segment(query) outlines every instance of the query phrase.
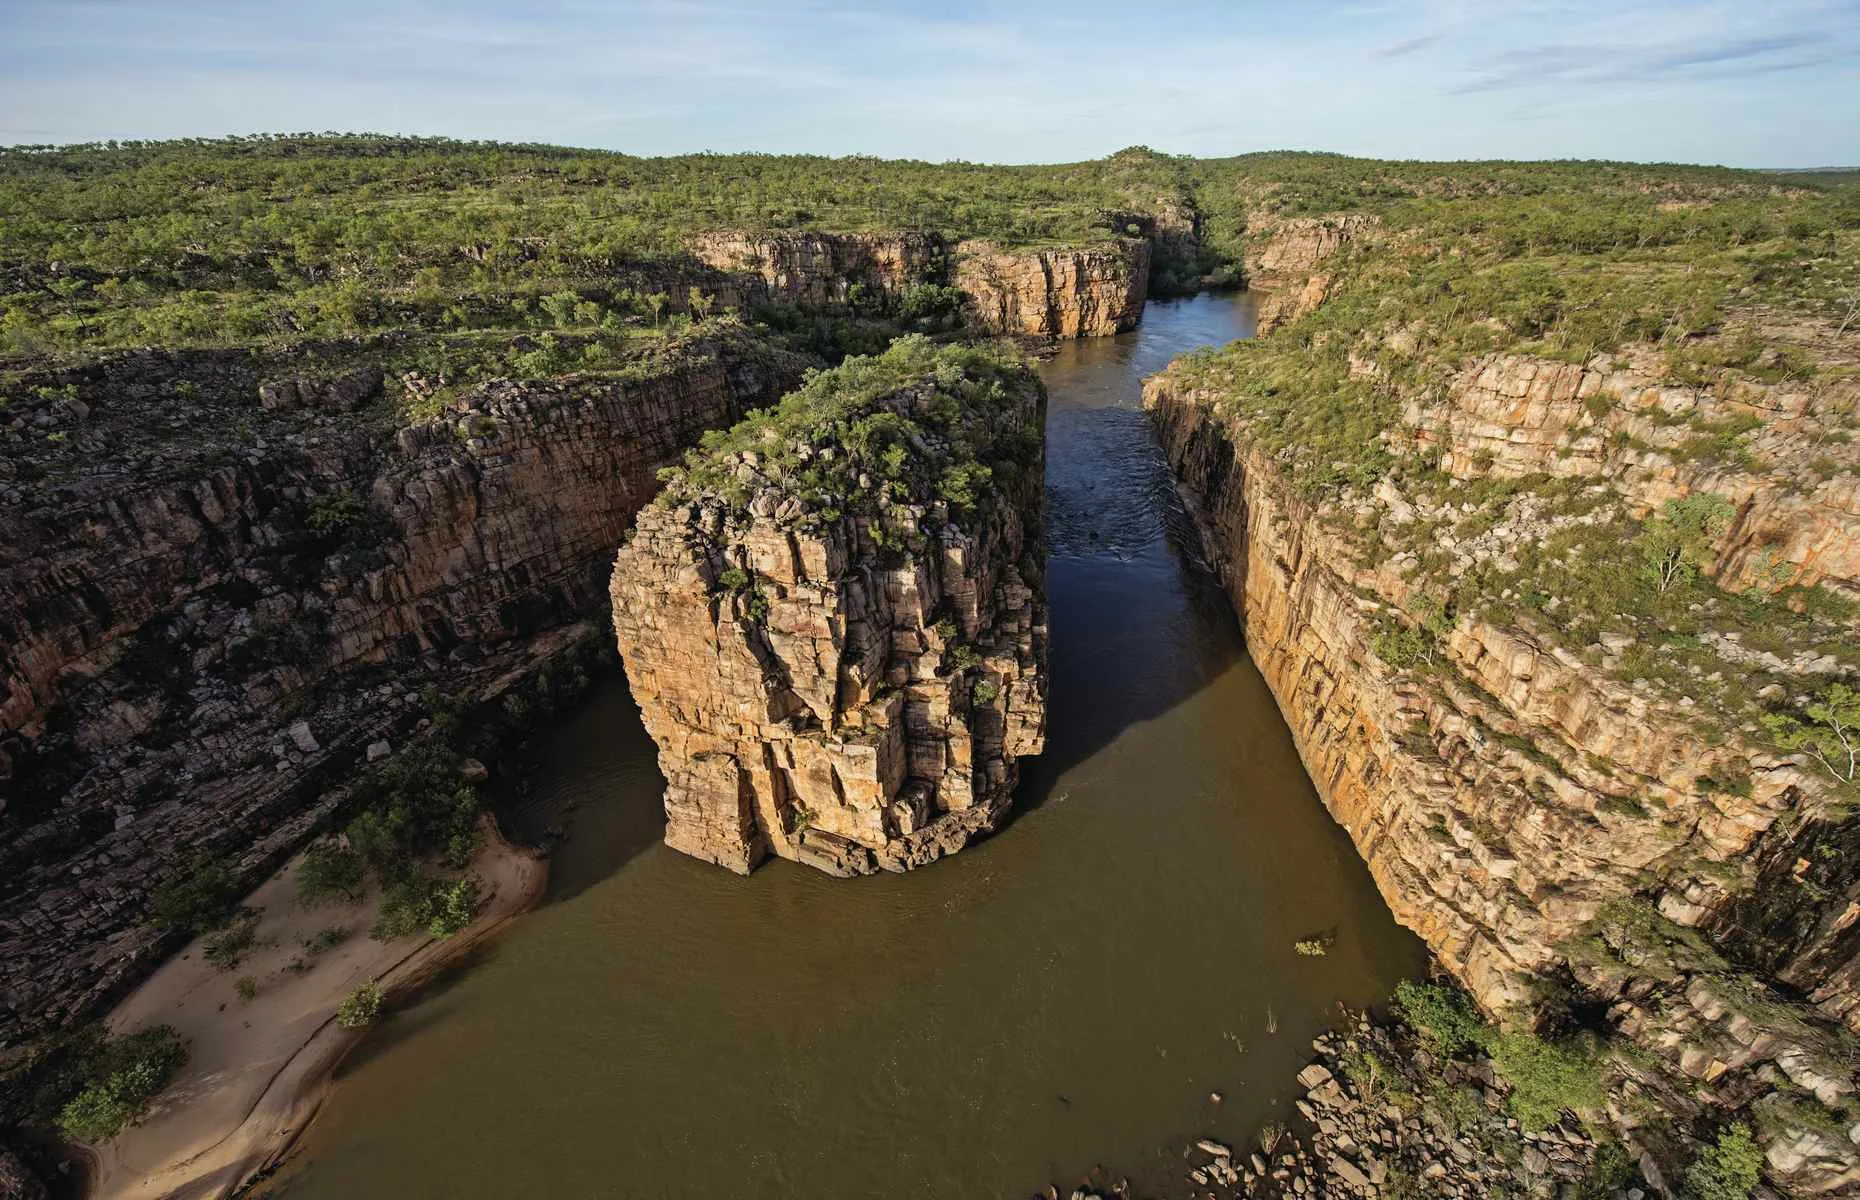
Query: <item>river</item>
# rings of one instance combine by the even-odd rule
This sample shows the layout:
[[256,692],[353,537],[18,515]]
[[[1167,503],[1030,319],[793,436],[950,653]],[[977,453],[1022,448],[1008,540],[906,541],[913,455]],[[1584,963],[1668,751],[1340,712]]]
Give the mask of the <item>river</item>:
[[[1181,513],[1139,401],[1140,380],[1183,352],[1252,333],[1247,296],[1207,296],[1150,305],[1138,332],[1066,345],[1046,364],[1052,671],[1047,754],[1026,764],[1016,818],[994,838],[914,874],[843,881],[777,859],[743,879],[665,849],[654,752],[622,683],[610,684],[538,744],[535,786],[514,816],[520,831],[566,824],[547,903],[374,1032],[343,1069],[330,1101],[272,1192],[290,1199],[559,1197],[715,1198],[1015,1197],[1076,1180],[1097,1163],[1133,1179],[1147,1195],[1185,1195],[1181,1148],[1201,1136],[1243,1144],[1265,1119],[1285,1119],[1310,1040],[1345,1005],[1376,1003],[1424,963],[1418,942],[1396,926],[1345,835],[1323,811],[1223,594],[1183,547]],[[1334,938],[1324,956],[1298,955],[1293,944],[1314,936]]]

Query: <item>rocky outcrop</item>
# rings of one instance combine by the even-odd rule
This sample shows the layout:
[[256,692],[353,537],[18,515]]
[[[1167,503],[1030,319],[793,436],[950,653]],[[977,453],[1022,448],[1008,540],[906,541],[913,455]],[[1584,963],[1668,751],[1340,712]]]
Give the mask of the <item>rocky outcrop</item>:
[[4,1147],[0,1147],[0,1200],[45,1200],[49,1193],[43,1183],[10,1151]]
[[726,305],[771,300],[819,310],[878,314],[896,312],[913,286],[950,283],[966,295],[966,323],[973,330],[1030,337],[1069,338],[1106,336],[1136,327],[1147,295],[1152,247],[1149,238],[1122,238],[1096,246],[1031,249],[1003,248],[981,240],[949,244],[933,233],[841,234],[795,231],[757,233],[734,231],[697,235],[686,246],[706,266],[720,272],[723,282],[711,285]]
[[1047,624],[1040,553],[1042,388],[1026,368],[973,349],[936,350],[914,337],[875,359],[850,361],[784,402],[775,421],[752,420],[696,460],[646,512],[615,561],[611,589],[616,634],[634,696],[660,751],[671,847],[742,873],[772,852],[841,875],[923,865],[992,829],[1010,806],[1019,757],[1040,752],[1043,740]]
[[[1552,536],[1556,525],[1504,517],[1481,533],[1453,532],[1458,508],[1439,526],[1390,480],[1323,506],[1301,494],[1241,418],[1173,371],[1145,387],[1162,443],[1201,516],[1205,545],[1244,624],[1250,652],[1271,687],[1324,803],[1352,837],[1391,907],[1488,1012],[1516,1017],[1535,1006],[1538,981],[1571,975],[1657,1068],[1630,1084],[1671,1115],[1761,1102],[1772,1176],[1804,1195],[1837,1191],[1860,1179],[1860,1147],[1825,1134],[1856,1097],[1832,1017],[1853,1021],[1854,880],[1837,826],[1812,820],[1826,781],[1751,735],[1758,725],[1705,725],[1704,707],[1611,670],[1634,639],[1609,635],[1589,649],[1515,605],[1443,614],[1421,648],[1402,653],[1396,636],[1422,608],[1413,552],[1386,532],[1409,524],[1429,529],[1427,552],[1459,555],[1471,573]],[[1768,391],[1657,387],[1627,366],[1558,364],[1520,356],[1474,362],[1427,402],[1409,402],[1391,442],[1425,447],[1425,458],[1458,477],[1570,474],[1585,457],[1628,506],[1648,512],[1669,498],[1714,488],[1733,500],[1738,514],[1717,539],[1711,564],[1728,586],[1781,586],[1806,579],[1846,590],[1853,523],[1840,516],[1841,475],[1810,489],[1762,464],[1798,461],[1817,406]],[[1743,954],[1809,993],[1819,1013],[1709,950],[1684,958],[1692,926],[1767,928]],[[1756,454],[1672,454],[1675,423],[1656,414],[1697,409],[1706,435],[1747,428]],[[1798,679],[1836,668],[1833,658],[1785,662],[1725,638],[1726,659]],[[1610,935],[1626,905],[1666,932],[1627,943]],[[1744,569],[1752,527],[1775,531],[1760,582]],[[1626,1106],[1617,1119],[1657,1144],[1661,1125]],[[1738,404],[1801,417],[1726,424]],[[1787,896],[1736,885],[1751,863]],[[1394,348],[1355,361],[1355,374],[1375,378]],[[1812,862],[1829,864],[1827,890],[1802,885]]]
[[927,233],[840,234],[799,231],[758,232],[724,231],[693,236],[686,244],[701,262],[736,278],[752,281],[745,294],[821,310],[848,309],[861,302],[874,310],[899,300],[911,285],[943,278],[947,271],[948,250],[940,237]]
[[[1701,741],[1691,713],[1607,672],[1618,644],[1593,660],[1560,643],[1555,630],[1461,614],[1439,640],[1429,671],[1393,669],[1372,646],[1384,622],[1416,600],[1408,558],[1367,555],[1355,531],[1299,498],[1276,464],[1204,397],[1161,376],[1146,391],[1171,461],[1200,502],[1252,648],[1333,811],[1352,833],[1398,914],[1425,936],[1445,964],[1493,1011],[1523,1001],[1529,980],[1562,960],[1562,947],[1613,898],[1646,889],[1648,879],[1675,879],[1670,909],[1701,914],[1727,898],[1699,873],[1743,857],[1778,818],[1821,790],[1812,775],[1741,736]],[[1752,583],[1758,558],[1764,588],[1816,583],[1852,591],[1855,522],[1844,514],[1860,454],[1843,442],[1824,450],[1825,481],[1807,487],[1795,473],[1762,464],[1800,462],[1818,440],[1817,411],[1844,411],[1852,384],[1840,382],[1815,394],[1749,384],[1724,394],[1658,384],[1630,352],[1584,366],[1517,355],[1478,359],[1425,402],[1408,401],[1397,435],[1456,478],[1514,478],[1531,473],[1606,478],[1628,507],[1645,514],[1673,498],[1705,490],[1726,496],[1739,514],[1719,534],[1712,568],[1729,587]],[[1682,445],[1753,410],[1777,415],[1751,431],[1753,455],[1686,457]],[[1469,571],[1505,558],[1518,539],[1549,535],[1502,522],[1475,539],[1447,542]],[[1356,501],[1356,522],[1414,524],[1421,516],[1391,483]],[[1821,661],[1784,662],[1727,641],[1726,654],[1812,677]],[[1744,779],[1748,789],[1726,790],[1721,781]]]
[[[727,322],[706,325],[615,372],[471,388],[433,419],[401,428],[389,405],[354,394],[369,370],[339,361],[302,363],[281,377],[246,354],[134,355],[45,382],[29,411],[11,410],[36,441],[14,440],[0,487],[0,779],[0,1046],[80,1011],[154,960],[165,941],[142,924],[149,888],[194,853],[209,853],[254,871],[288,851],[330,807],[320,796],[384,740],[395,744],[427,715],[422,689],[448,694],[496,687],[557,651],[601,605],[610,551],[668,466],[707,429],[725,426],[797,380],[802,365]],[[36,422],[54,411],[68,437],[47,445]]]
[[1490,1057],[1476,1050],[1461,1057],[1447,1055],[1404,1026],[1360,1017],[1349,1028],[1316,1039],[1317,1060],[1297,1074],[1304,1095],[1294,1105],[1311,1128],[1308,1151],[1291,1137],[1283,1138],[1273,1170],[1243,1173],[1247,1195],[1258,1198],[1314,1193],[1324,1197],[1377,1197],[1412,1193],[1473,1198],[1564,1195],[1579,1184],[1624,1186],[1628,1181],[1597,1178],[1597,1143],[1580,1121],[1566,1117],[1529,1129],[1507,1114],[1508,1085]]
[[[1164,447],[1204,518],[1207,545],[1245,627],[1250,653],[1275,693],[1306,765],[1332,815],[1349,831],[1398,919],[1421,934],[1440,961],[1492,1011],[1526,1003],[1532,978],[1557,961],[1557,946],[1583,928],[1605,900],[1630,888],[1641,872],[1671,854],[1697,820],[1688,810],[1648,822],[1617,814],[1604,801],[1612,789],[1665,788],[1674,802],[1680,798],[1665,781],[1710,773],[1710,759],[1669,757],[1691,739],[1662,736],[1645,704],[1519,632],[1463,621],[1442,647],[1459,676],[1440,679],[1392,669],[1371,649],[1383,603],[1405,598],[1407,586],[1395,570],[1358,563],[1355,548],[1299,499],[1265,455],[1238,441],[1210,409],[1162,375],[1145,388]],[[1586,749],[1633,768],[1633,777],[1611,784],[1584,772],[1579,755]],[[1765,824],[1782,807],[1788,772],[1747,801]],[[1723,855],[1742,849],[1747,832],[1741,810],[1718,821]]]
[[1094,249],[1049,249],[1006,252],[984,242],[965,242],[956,247],[952,280],[968,297],[971,325],[1006,334],[1066,338],[1107,336],[1136,327],[1147,295],[1151,249],[1147,239],[1122,239],[1113,245]]
[[1257,331],[1262,336],[1315,310],[1327,298],[1333,277],[1319,269],[1320,265],[1351,243],[1372,236],[1381,228],[1379,218],[1361,214],[1346,214],[1266,222],[1250,236],[1242,258],[1247,289],[1261,294],[1256,316]]
[[1252,229],[1245,255],[1245,269],[1249,286],[1271,289],[1292,282],[1301,282],[1317,270],[1319,265],[1350,243],[1381,227],[1380,218],[1364,214],[1334,214],[1324,216],[1260,222]]
[[1840,433],[1845,415],[1860,410],[1860,384],[1849,377],[1828,382],[1735,380],[1724,386],[1675,386],[1666,376],[1664,350],[1633,346],[1579,364],[1514,353],[1480,356],[1462,367],[1446,388],[1404,406],[1402,421],[1412,444],[1438,457],[1440,468],[1459,479],[1514,479],[1536,474],[1573,479],[1608,479],[1634,511],[1644,514],[1695,491],[1722,495],[1737,508],[1737,517],[1723,532],[1711,567],[1725,586],[1775,588],[1825,584],[1860,599],[1860,446]]

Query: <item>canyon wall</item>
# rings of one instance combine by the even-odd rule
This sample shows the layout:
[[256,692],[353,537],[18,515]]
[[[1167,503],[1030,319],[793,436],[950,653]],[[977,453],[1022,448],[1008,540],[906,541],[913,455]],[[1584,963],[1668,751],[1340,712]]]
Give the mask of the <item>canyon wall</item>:
[[970,323],[984,329],[1009,334],[1069,338],[1113,335],[1136,327],[1147,296],[1151,247],[1146,239],[1123,239],[1110,248],[1003,251],[983,242],[964,242],[956,247],[952,280],[969,298]]
[[[1607,1004],[1610,1024],[1649,1055],[1616,1092],[1611,1115],[1654,1147],[1682,1136],[1672,1114],[1754,1106],[1773,1176],[1801,1194],[1830,1194],[1860,1184],[1860,1151],[1837,1117],[1858,1094],[1837,1021],[1856,1027],[1856,890],[1850,828],[1827,818],[1829,782],[1810,761],[1781,754],[1750,724],[1723,729],[1688,697],[1677,700],[1617,667],[1636,639],[1607,633],[1598,647],[1570,646],[1562,628],[1460,610],[1430,634],[1426,651],[1404,656],[1389,647],[1425,605],[1410,571],[1421,552],[1456,555],[1465,576],[1569,529],[1528,498],[1482,533],[1431,533],[1412,548],[1399,535],[1443,516],[1390,480],[1332,502],[1308,499],[1215,389],[1174,370],[1150,381],[1144,396],[1265,677],[1327,807],[1352,837],[1390,906],[1488,1012],[1518,1020],[1540,1003],[1544,981],[1567,979]],[[1448,475],[1473,481],[1543,475],[1599,480],[1631,511],[1646,515],[1673,498],[1709,490],[1734,506],[1707,564],[1727,588],[1817,585],[1856,595],[1852,480],[1860,455],[1839,442],[1825,482],[1807,483],[1781,464],[1807,461],[1826,420],[1853,409],[1852,383],[1678,389],[1634,349],[1583,366],[1515,354],[1470,361],[1442,389],[1407,403],[1389,442],[1422,451]],[[1770,416],[1751,436],[1759,456],[1688,459],[1672,413],[1695,414],[1707,427],[1753,407]],[[1725,660],[1814,687],[1843,668],[1810,650],[1787,660],[1727,635]],[[1353,373],[1374,380],[1387,364],[1368,352],[1351,357]],[[1634,1098],[1658,1097],[1665,1126]],[[1443,529],[1466,515],[1452,505]]]
[[851,360],[785,402],[774,421],[752,420],[672,482],[616,558],[611,588],[616,635],[630,683],[666,776],[667,844],[742,873],[772,852],[841,876],[921,866],[993,829],[1011,804],[1019,757],[1039,753],[1043,740],[1047,632],[1041,554],[1043,388],[1024,365],[912,338],[873,360]]
[[1370,214],[1340,214],[1319,217],[1259,220],[1247,239],[1243,255],[1243,274],[1248,290],[1257,293],[1256,328],[1260,337],[1316,309],[1326,299],[1333,277],[1319,266],[1352,243],[1374,238],[1381,228],[1380,220]]
[[[486,383],[425,407],[439,415],[407,426],[393,416],[398,396],[418,401],[434,382],[390,371],[400,338],[298,347],[279,360],[245,350],[140,351],[24,376],[0,422],[0,805],[0,1050],[82,1011],[158,959],[168,940],[144,924],[150,888],[202,853],[255,873],[297,843],[335,804],[343,778],[426,719],[427,696],[499,688],[570,643],[605,604],[609,557],[666,467],[708,430],[724,427],[798,382],[804,365],[729,321],[710,321],[615,369],[537,382]],[[732,305],[775,299],[808,310],[895,313],[910,290],[976,261],[971,328],[1046,336],[1087,336],[1129,327],[1140,317],[1149,244],[1135,239],[1092,250],[970,254],[931,235],[713,234],[694,243],[702,290]],[[958,841],[954,819],[929,832],[912,823],[964,809],[968,836],[996,820],[1007,795],[1000,765],[1038,742],[1037,719],[1020,710],[990,724],[964,682],[952,679],[945,702],[977,705],[973,722],[951,722],[948,780],[890,800],[889,826],[922,848]],[[962,608],[965,588],[985,589],[967,636],[1008,647],[1017,619],[1028,656],[1043,616],[986,558],[1023,535],[1011,530],[935,559],[928,602]],[[1002,653],[998,684],[1023,707],[1032,693]],[[935,850],[894,848],[893,857],[920,858]],[[975,782],[957,784],[973,757]]]
[[[617,372],[471,388],[426,422],[400,426],[365,345],[280,376],[242,351],[130,355],[47,379],[37,411],[14,412],[9,480],[0,480],[0,681],[0,1047],[81,1011],[159,956],[165,939],[144,925],[148,889],[197,853],[222,857],[253,873],[289,850],[336,799],[327,789],[426,719],[425,688],[449,694],[499,688],[573,639],[600,605],[612,547],[657,488],[656,474],[702,435],[771,400],[800,377],[801,361],[766,348],[733,322],[706,323]],[[48,431],[68,434],[31,458]]]
[[948,243],[933,233],[849,234],[732,231],[695,236],[686,245],[701,263],[722,273],[724,282],[708,285],[728,306],[774,301],[827,311],[838,310],[880,314],[896,312],[911,289],[921,284],[952,285],[966,294],[966,325],[980,332],[1054,338],[1105,336],[1134,328],[1140,319],[1150,276],[1151,244],[1147,238],[1120,238],[1102,245],[1079,248],[1004,249],[980,240]]
[[803,232],[722,231],[690,237],[686,246],[703,263],[739,280],[739,291],[725,303],[771,300],[822,310],[847,309],[863,302],[874,310],[897,303],[913,284],[938,280],[947,274],[948,249],[941,238],[930,233],[842,234]]

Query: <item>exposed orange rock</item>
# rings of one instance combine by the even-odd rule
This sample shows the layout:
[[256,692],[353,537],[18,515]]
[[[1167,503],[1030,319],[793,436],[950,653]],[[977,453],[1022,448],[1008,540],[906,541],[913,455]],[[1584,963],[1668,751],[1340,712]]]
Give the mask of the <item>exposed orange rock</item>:
[[737,304],[751,298],[766,298],[817,308],[857,308],[874,311],[896,302],[915,284],[948,282],[968,295],[966,317],[970,328],[993,333],[1069,339],[1113,334],[1136,327],[1147,295],[1152,245],[1147,238],[1120,238],[1092,247],[1004,248],[980,240],[950,244],[931,233],[834,234],[805,231],[760,232],[732,231],[693,236],[686,245],[700,261],[724,274],[724,301]]
[[1067,338],[1109,335],[1136,327],[1147,295],[1150,249],[1148,240],[1124,239],[1109,247],[1093,249],[1052,249],[1006,252],[984,242],[964,242],[956,248],[953,283],[968,295],[972,323],[1000,333]]
[[1332,277],[1319,271],[1318,266],[1352,242],[1373,236],[1380,228],[1380,218],[1361,214],[1348,214],[1267,222],[1256,231],[1244,254],[1244,271],[1248,289],[1260,294],[1256,321],[1258,332],[1262,336],[1315,310],[1327,297]]
[[[710,460],[729,482],[674,485],[671,500],[642,511],[633,537],[617,556],[611,586],[616,634],[632,688],[667,778],[668,845],[743,873],[771,852],[839,875],[921,866],[992,829],[1009,808],[1020,757],[1040,752],[1044,727],[1046,612],[1036,543],[1043,473],[1037,454],[959,520],[916,464],[936,458],[938,437],[917,427],[899,447],[910,447],[902,478],[875,482],[861,466],[857,485],[878,507],[842,499],[849,512],[824,511],[800,480],[809,463],[848,462],[848,445],[825,431],[795,433],[787,469],[770,461],[768,445]],[[1037,448],[1045,394],[1025,369],[1009,379],[1010,402],[966,436],[985,442],[1005,432]],[[951,398],[933,357],[864,410],[916,420]]]

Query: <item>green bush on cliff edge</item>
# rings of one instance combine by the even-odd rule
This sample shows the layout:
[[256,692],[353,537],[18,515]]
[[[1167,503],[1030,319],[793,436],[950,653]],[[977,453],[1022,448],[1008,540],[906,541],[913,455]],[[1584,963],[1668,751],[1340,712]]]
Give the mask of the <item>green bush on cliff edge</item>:
[[1396,987],[1395,1002],[1401,1016],[1443,1055],[1450,1056],[1475,1048],[1485,1053],[1511,1089],[1506,1106],[1525,1129],[1538,1129],[1554,1124],[1565,1109],[1581,1116],[1600,1110],[1606,1098],[1602,1071],[1603,1057],[1589,1040],[1551,1041],[1529,1032],[1504,1032],[1485,1023],[1464,994],[1445,984],[1404,981]]
[[[1027,467],[1040,461],[1041,435],[1034,408],[1023,403],[1026,392],[1042,387],[1023,357],[1009,345],[938,345],[920,334],[899,338],[882,354],[849,358],[837,368],[812,373],[800,389],[730,428],[707,433],[681,466],[663,470],[662,504],[704,499],[742,510],[757,490],[771,487],[801,503],[804,521],[827,523],[850,513],[880,518],[890,505],[944,502],[958,525],[1002,495],[1016,495],[1030,478]],[[881,519],[872,525],[875,540],[888,536]]]

